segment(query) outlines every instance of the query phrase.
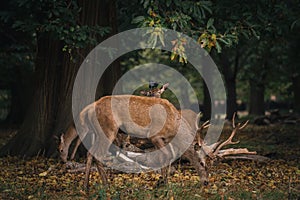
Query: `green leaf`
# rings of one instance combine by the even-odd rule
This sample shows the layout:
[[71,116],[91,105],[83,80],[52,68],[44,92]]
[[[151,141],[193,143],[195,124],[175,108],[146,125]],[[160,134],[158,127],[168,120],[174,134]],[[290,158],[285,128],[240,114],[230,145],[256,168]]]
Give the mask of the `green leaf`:
[[216,42],[216,48],[218,53],[221,53],[222,49],[219,43],[218,42],[217,40]]
[[252,32],[255,37],[256,37],[259,41],[260,37],[256,32],[254,29],[251,29]]
[[56,10],[54,10],[52,11],[55,16],[59,16],[59,12]]
[[212,14],[212,10],[206,5],[202,5],[204,4],[200,5],[207,11],[211,14]]
[[295,21],[291,24],[291,29],[295,29],[293,28],[296,27],[298,25],[299,27],[300,19],[299,19]]
[[219,40],[225,44],[228,45],[231,43],[222,38],[218,38],[218,40]]
[[170,0],[166,0],[166,6],[169,7],[172,1]]
[[243,36],[247,39],[249,39],[249,34],[248,36],[247,32],[243,31],[241,32]]
[[136,18],[132,19],[132,23],[137,24],[135,23],[139,23],[145,20],[145,17],[143,16],[137,16],[139,17],[134,17]]
[[206,28],[209,29],[211,27],[213,27],[214,19],[212,18],[210,18],[207,23],[207,24]]
[[144,9],[146,9],[149,5],[150,4],[149,0],[145,0],[143,4]]

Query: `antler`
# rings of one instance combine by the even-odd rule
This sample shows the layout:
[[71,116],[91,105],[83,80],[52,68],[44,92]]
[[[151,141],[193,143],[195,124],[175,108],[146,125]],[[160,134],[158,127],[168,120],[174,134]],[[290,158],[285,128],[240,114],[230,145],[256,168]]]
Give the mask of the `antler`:
[[231,144],[236,144],[240,142],[238,141],[232,141],[233,138],[238,130],[241,130],[246,127],[249,122],[249,120],[248,120],[243,124],[240,123],[236,124],[235,123],[235,118],[236,114],[235,112],[233,116],[232,123],[233,129],[231,134],[227,140],[226,140],[216,147],[216,149],[213,154],[216,156],[221,157],[229,155],[238,154],[256,154],[256,152],[251,152],[247,149],[245,148],[237,149],[229,148],[231,149],[220,150],[225,146]]
[[200,111],[197,115],[197,117],[195,123],[196,131],[197,129],[196,135],[196,139],[199,145],[203,146],[203,142],[204,144],[202,137],[201,139],[201,135],[202,131],[210,126],[209,121],[209,120],[205,122],[201,125],[201,127],[199,127],[199,124],[198,126],[201,117],[201,113]]
[[199,146],[201,146],[202,152],[203,150],[205,157],[206,155],[213,159],[215,158],[215,154],[214,156],[213,151],[219,143],[219,142],[216,143],[212,145],[207,145],[201,137],[202,131],[210,126],[209,120],[205,122],[199,127],[199,122],[201,115],[201,113],[198,113],[196,119],[195,123],[195,127],[197,131],[196,132],[196,140]]

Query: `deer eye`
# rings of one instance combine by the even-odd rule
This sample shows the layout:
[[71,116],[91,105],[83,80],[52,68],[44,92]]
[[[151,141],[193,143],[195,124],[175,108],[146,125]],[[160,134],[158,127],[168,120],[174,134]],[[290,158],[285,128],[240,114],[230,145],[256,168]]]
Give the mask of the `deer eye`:
[[200,162],[200,165],[203,167],[205,167],[205,163],[204,162]]
[[56,149],[61,153],[63,152],[63,149],[61,148]]
[[200,146],[197,142],[194,146],[194,150],[197,151],[199,151],[201,147]]

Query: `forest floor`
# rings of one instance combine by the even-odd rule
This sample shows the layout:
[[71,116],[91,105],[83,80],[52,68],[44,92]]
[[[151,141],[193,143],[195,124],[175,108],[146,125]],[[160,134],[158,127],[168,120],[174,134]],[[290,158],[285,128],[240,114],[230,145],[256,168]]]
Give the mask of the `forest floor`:
[[[201,186],[199,178],[191,166],[186,163],[174,165],[176,169],[174,174],[169,176],[169,184],[156,188],[155,186],[161,175],[154,172],[135,174],[130,174],[108,171],[110,188],[102,187],[99,176],[97,172],[92,173],[90,181],[90,194],[83,193],[83,189],[84,173],[68,173],[65,168],[58,158],[47,158],[39,156],[30,159],[26,159],[15,157],[8,157],[0,158],[0,199],[109,199],[166,199],[170,200],[179,199],[226,199],[230,200],[245,199],[265,199],[276,200],[293,199],[300,200],[300,125],[285,125],[279,124],[268,126],[259,126],[249,125],[235,136],[235,140],[241,141],[237,146],[242,147],[246,147],[250,150],[257,151],[259,155],[263,155],[272,159],[267,162],[260,162],[240,160],[224,161],[210,167],[209,172],[209,186]],[[0,145],[3,145],[8,139],[10,134],[8,132],[0,134]],[[225,129],[222,137],[228,136],[231,130]]]

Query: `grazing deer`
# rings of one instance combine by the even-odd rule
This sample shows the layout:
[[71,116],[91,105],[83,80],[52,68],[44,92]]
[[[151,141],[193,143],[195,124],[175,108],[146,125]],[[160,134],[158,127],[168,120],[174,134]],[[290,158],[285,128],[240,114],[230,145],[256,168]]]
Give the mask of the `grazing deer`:
[[[97,166],[98,170],[101,175],[102,183],[106,184],[107,180],[103,166],[99,160],[105,159],[97,152],[108,152],[110,146],[117,136],[118,130],[120,127],[126,132],[131,133],[135,136],[140,137],[148,137],[155,147],[162,150],[162,157],[156,159],[163,160],[167,158],[174,158],[177,150],[188,143],[193,143],[193,145],[188,145],[187,150],[183,153],[182,157],[187,159],[194,167],[204,185],[208,185],[207,172],[204,164],[206,160],[200,160],[206,156],[199,156],[201,150],[196,151],[193,142],[195,134],[192,128],[186,120],[182,117],[180,113],[168,100],[157,98],[151,98],[129,95],[119,95],[117,96],[110,96],[104,97],[84,108],[79,117],[81,129],[80,134],[85,135],[89,132],[94,132],[96,136],[94,145],[91,147],[87,157],[85,181],[85,188],[88,188],[89,176],[93,156],[97,154]],[[172,146],[170,152],[163,147],[170,142],[175,136],[178,137],[176,145]],[[104,134],[109,142],[101,142],[99,134]],[[164,179],[166,182],[166,167],[161,170]],[[160,105],[156,110],[155,105]],[[129,119],[133,120],[133,124]]]
[[[77,139],[70,157],[70,160],[73,160],[77,151],[78,148],[81,143],[81,139],[78,136],[74,123],[72,123],[69,127],[65,133],[60,136],[60,141],[58,147],[59,155],[63,162],[67,162],[69,150],[70,146],[74,139],[78,138]],[[187,121],[194,131],[195,132],[198,127],[196,127],[195,122],[197,118],[197,114],[193,111],[189,109],[184,109],[180,111],[180,112],[183,118]],[[126,142],[127,143],[123,145],[127,145],[130,141],[128,137]],[[118,144],[123,144],[123,141],[119,141]]]
[[[60,154],[60,158],[61,158],[63,162],[67,162],[69,150],[70,146],[72,142],[76,137],[77,139],[74,147],[70,157],[70,160],[73,160],[77,151],[78,148],[81,143],[81,139],[79,137],[77,138],[77,134],[74,123],[72,123],[68,128],[65,134],[61,134],[59,143],[58,150]],[[150,87],[150,83],[149,85],[150,91],[141,91],[141,94],[145,96],[160,98],[164,91],[168,88],[169,84],[170,83],[166,83],[159,89],[154,87]],[[156,85],[155,85],[156,87],[158,86]]]

